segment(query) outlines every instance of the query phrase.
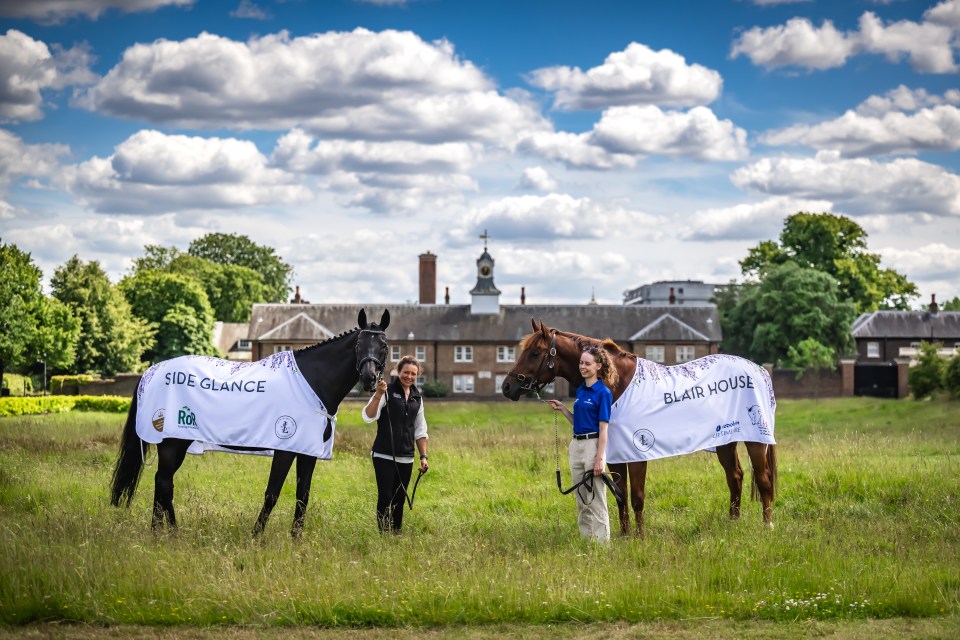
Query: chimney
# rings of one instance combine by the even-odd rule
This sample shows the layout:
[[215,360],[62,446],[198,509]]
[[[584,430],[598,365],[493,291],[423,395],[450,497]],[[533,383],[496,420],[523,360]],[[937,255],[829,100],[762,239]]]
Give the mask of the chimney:
[[669,292],[669,304],[675,304],[676,299],[675,296],[674,291],[674,287],[670,287]]
[[445,304],[449,305],[450,301],[449,287],[445,287]]
[[436,255],[428,251],[419,255],[419,300],[420,304],[436,304]]
[[931,301],[929,307],[929,312],[932,316],[938,314],[939,309],[939,305],[937,303],[935,299],[935,294],[931,294]]
[[520,303],[521,305],[525,305],[525,299],[526,301],[525,292],[525,286],[522,286],[521,289]]
[[309,304],[308,300],[301,299],[300,288],[298,285],[295,288],[295,295],[290,301],[291,304]]

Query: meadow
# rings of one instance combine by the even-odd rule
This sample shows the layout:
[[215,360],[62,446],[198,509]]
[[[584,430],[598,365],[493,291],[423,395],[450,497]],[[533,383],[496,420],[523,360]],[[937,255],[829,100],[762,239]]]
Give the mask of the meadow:
[[[170,638],[185,629],[214,628],[238,638],[251,629],[270,635],[326,628],[373,638],[380,631],[450,633],[467,638],[493,630],[504,635],[574,637],[585,628],[608,637],[631,637],[637,629],[667,637],[718,635],[801,637],[812,633],[848,637],[898,636],[957,637],[960,624],[960,403],[851,399],[779,402],[776,430],[781,475],[772,531],[763,528],[759,504],[745,499],[741,520],[727,519],[728,494],[717,458],[707,452],[652,462],[647,473],[646,539],[615,538],[605,547],[578,538],[573,498],[556,489],[553,413],[534,401],[487,403],[427,402],[431,470],[420,483],[414,510],[405,515],[404,536],[380,536],[374,521],[375,485],[369,455],[373,429],[360,421],[357,402],[342,405],[333,460],[318,464],[303,540],[292,541],[293,473],[262,539],[254,542],[249,534],[263,498],[270,462],[267,458],[214,453],[189,457],[175,478],[179,535],[151,533],[149,525],[155,463],[147,468],[130,509],[109,506],[108,487],[123,415],[80,412],[0,419],[0,629],[12,634],[39,629],[127,629],[119,637],[148,637],[159,624]],[[564,428],[561,423],[561,467],[567,487]],[[610,499],[611,525],[616,530],[615,503]]]

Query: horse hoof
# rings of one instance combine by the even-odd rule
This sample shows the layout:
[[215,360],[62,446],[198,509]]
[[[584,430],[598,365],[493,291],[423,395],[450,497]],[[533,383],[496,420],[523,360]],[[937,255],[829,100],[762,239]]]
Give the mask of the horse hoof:
[[771,521],[767,521],[765,524],[765,525],[768,530],[772,530],[776,527],[774,527],[774,523]]

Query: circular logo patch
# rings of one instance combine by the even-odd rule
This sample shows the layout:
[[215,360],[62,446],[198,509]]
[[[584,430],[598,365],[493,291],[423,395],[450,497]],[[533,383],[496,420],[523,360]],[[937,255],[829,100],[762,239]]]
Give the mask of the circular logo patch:
[[283,439],[287,439],[291,437],[296,433],[297,425],[295,421],[292,417],[284,415],[277,420],[275,424],[275,432],[277,437]]
[[155,429],[159,432],[163,432],[165,412],[163,408],[160,408],[153,414],[152,419],[152,424]]
[[652,432],[647,429],[638,429],[633,435],[633,442],[635,447],[641,452],[645,452],[652,448],[655,442],[655,438]]

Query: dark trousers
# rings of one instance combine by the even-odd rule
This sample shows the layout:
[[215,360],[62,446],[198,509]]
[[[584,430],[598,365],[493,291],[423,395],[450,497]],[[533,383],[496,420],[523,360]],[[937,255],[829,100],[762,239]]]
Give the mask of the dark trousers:
[[377,457],[372,457],[378,491],[377,509],[376,507],[378,525],[381,532],[401,533],[404,510],[405,491],[409,484],[412,472],[413,463],[405,463]]

